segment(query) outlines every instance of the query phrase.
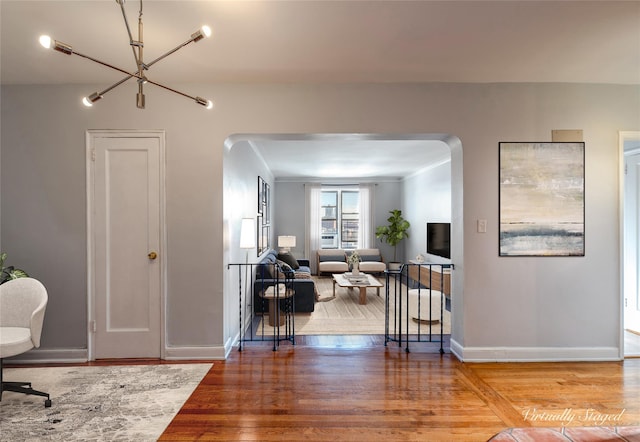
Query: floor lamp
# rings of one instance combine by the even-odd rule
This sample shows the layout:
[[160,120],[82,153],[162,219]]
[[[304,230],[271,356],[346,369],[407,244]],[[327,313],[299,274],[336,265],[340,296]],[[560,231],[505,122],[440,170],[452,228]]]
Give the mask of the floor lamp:
[[[249,273],[249,263],[248,258],[249,250],[256,248],[256,234],[254,218],[243,218],[241,223],[240,240],[239,247],[245,250],[245,303],[244,309],[246,312],[246,304],[249,293],[248,289]],[[241,302],[240,322],[241,332],[243,327],[242,320],[242,313],[243,307]]]

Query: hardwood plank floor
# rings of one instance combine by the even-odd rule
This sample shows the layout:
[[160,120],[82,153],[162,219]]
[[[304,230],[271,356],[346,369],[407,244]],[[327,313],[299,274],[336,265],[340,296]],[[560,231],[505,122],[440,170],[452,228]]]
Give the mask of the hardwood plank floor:
[[[267,342],[248,342],[241,353],[235,349],[226,361],[214,361],[213,367],[161,437],[160,441],[188,441],[199,440],[222,441],[249,440],[272,441],[482,441],[508,427],[559,427],[563,425],[637,425],[640,421],[640,359],[628,359],[623,362],[571,363],[461,363],[451,354],[440,355],[426,346],[413,348],[411,354],[391,344],[385,347],[370,336],[360,340],[356,337],[314,337],[297,342],[296,347],[284,342],[276,352]],[[611,422],[602,421],[607,415]]]

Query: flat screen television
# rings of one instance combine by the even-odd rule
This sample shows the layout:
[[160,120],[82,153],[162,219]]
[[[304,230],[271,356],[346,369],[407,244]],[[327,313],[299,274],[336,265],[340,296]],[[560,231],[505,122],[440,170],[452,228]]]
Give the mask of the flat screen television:
[[438,222],[427,222],[427,253],[433,255],[449,259],[451,258],[450,243],[450,223]]

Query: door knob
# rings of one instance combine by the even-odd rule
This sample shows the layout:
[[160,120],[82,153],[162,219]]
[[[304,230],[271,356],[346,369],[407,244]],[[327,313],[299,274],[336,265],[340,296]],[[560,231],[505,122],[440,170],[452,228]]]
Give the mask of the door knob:
[[157,257],[157,253],[155,252],[151,252],[148,254],[148,258],[151,260],[155,260]]

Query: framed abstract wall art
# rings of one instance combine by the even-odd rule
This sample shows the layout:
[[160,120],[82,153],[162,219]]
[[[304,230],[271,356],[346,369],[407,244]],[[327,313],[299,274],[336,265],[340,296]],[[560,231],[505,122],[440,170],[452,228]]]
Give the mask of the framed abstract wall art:
[[585,142],[499,142],[499,256],[585,256]]

